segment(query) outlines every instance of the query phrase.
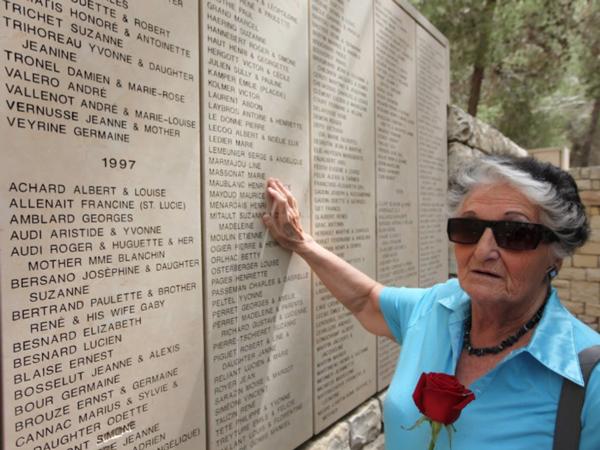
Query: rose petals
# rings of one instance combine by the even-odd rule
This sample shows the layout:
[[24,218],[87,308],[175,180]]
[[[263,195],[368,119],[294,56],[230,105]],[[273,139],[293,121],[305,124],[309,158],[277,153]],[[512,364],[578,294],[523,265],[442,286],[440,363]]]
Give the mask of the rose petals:
[[420,411],[431,420],[447,425],[451,424],[459,418],[463,408],[475,398],[474,394],[468,389],[463,386],[454,376],[441,373],[423,373],[418,382],[413,393],[413,400]]

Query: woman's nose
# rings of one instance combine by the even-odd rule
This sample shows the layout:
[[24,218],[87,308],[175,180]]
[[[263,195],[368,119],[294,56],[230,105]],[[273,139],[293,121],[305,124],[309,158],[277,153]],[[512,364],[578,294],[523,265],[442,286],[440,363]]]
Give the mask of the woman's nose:
[[475,252],[478,257],[484,259],[493,258],[497,258],[499,255],[499,248],[497,244],[491,228],[486,228],[484,232],[476,245]]

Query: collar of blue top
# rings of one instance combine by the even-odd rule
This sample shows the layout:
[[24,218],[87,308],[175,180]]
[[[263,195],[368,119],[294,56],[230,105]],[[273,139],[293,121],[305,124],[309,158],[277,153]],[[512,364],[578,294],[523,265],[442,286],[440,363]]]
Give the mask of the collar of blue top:
[[[584,385],[575,344],[573,325],[570,314],[560,302],[555,289],[553,287],[542,317],[529,343],[516,351],[526,351],[547,368],[581,386]],[[462,294],[453,295],[441,299],[439,303],[452,311],[449,323],[464,322],[469,313],[469,297],[461,290]],[[455,351],[463,351],[461,347]]]

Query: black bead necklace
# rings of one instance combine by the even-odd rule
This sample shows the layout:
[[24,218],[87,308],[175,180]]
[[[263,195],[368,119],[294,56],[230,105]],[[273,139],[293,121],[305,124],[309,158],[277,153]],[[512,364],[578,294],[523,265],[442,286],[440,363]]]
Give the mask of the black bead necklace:
[[479,357],[499,353],[515,344],[518,340],[537,324],[541,319],[546,304],[546,300],[530,320],[520,328],[515,334],[510,336],[504,340],[499,345],[492,347],[485,347],[477,348],[472,346],[470,341],[471,323],[471,314],[469,314],[465,322],[464,336],[463,341],[463,348],[467,350],[470,355],[474,355]]

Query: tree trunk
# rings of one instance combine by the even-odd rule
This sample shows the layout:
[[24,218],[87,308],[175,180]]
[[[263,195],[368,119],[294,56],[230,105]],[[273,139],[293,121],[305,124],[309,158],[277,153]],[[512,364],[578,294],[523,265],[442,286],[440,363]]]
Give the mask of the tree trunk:
[[584,137],[581,148],[581,166],[589,166],[590,164],[591,151],[594,143],[594,139],[596,135],[598,128],[598,124],[600,116],[600,97],[597,97],[594,102],[589,129]]
[[473,63],[473,71],[470,84],[470,94],[468,104],[468,113],[473,116],[477,116],[477,110],[481,95],[481,89],[483,81],[490,38],[492,31],[494,13],[496,5],[496,0],[486,0],[482,15],[481,27],[477,37],[479,43],[475,53],[475,59]]
[[473,69],[473,72],[471,78],[471,86],[468,107],[468,113],[475,117],[477,113],[478,106],[480,99],[481,88],[484,76],[484,67],[479,66],[476,64]]

